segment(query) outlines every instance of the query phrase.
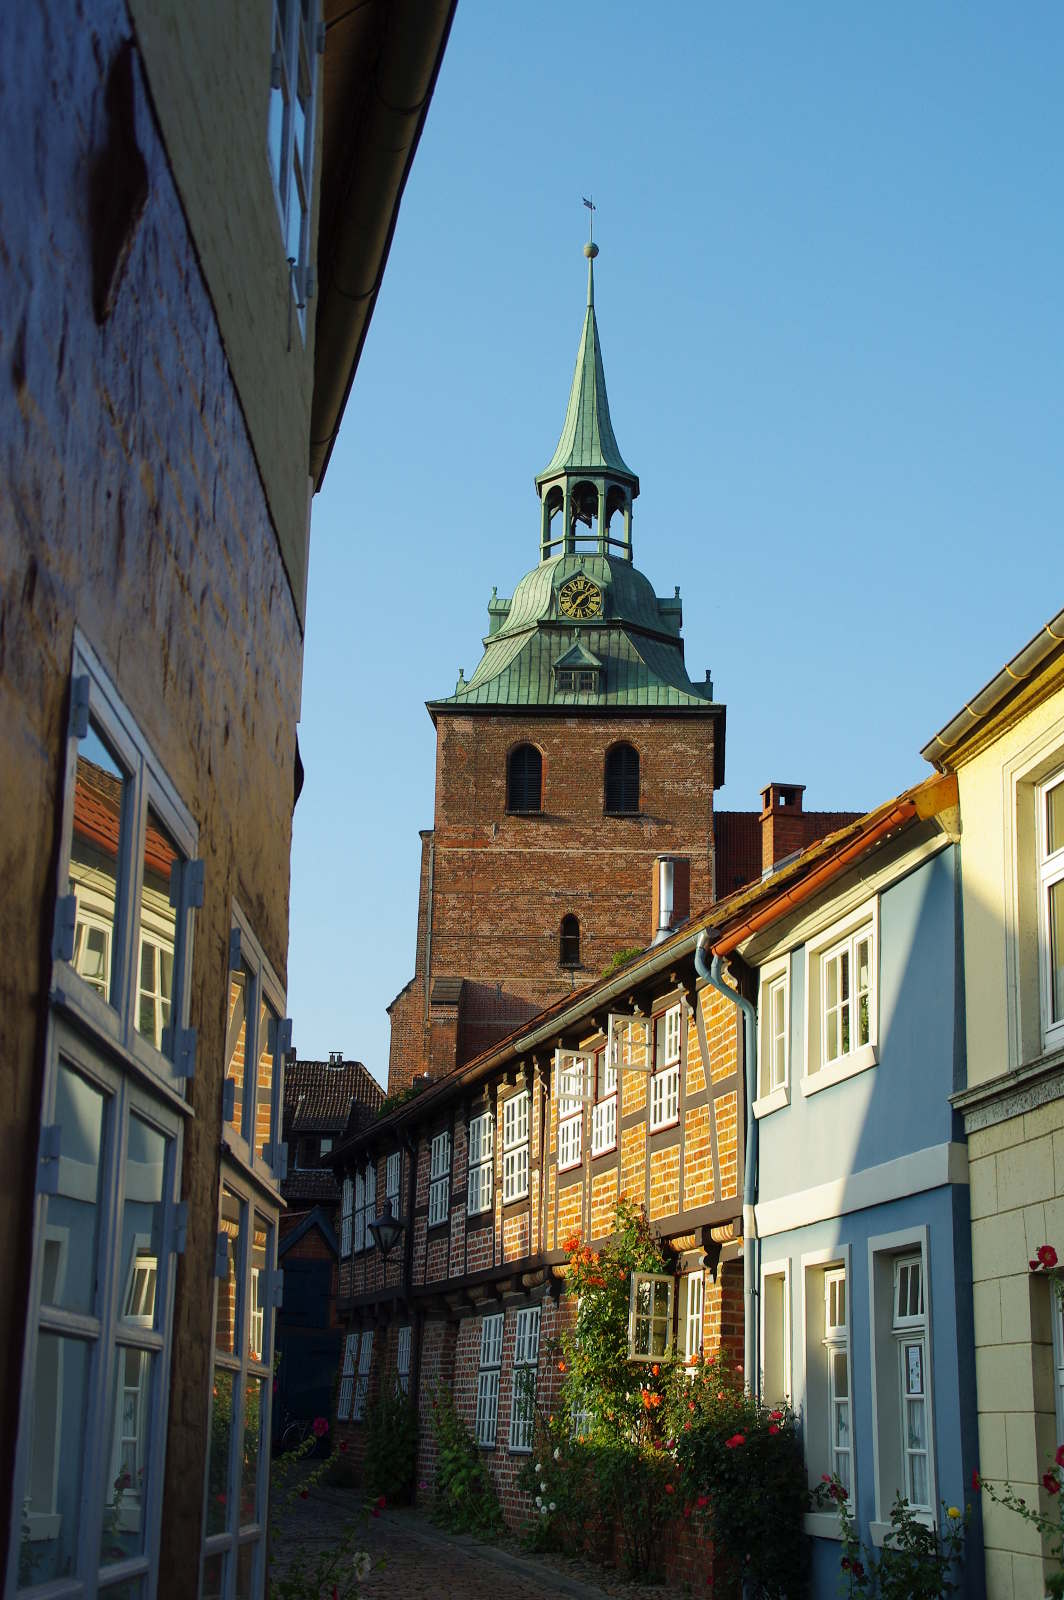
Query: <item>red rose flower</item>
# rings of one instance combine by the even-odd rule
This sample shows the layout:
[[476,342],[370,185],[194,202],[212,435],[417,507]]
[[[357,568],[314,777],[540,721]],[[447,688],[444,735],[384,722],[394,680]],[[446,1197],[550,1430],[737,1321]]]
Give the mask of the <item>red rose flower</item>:
[[300,1491],[300,1498],[305,1499],[309,1498],[309,1490],[305,1488]]
[[674,1493],[674,1486],[670,1483],[666,1483],[664,1487],[665,1489],[665,1493],[671,1495]]
[[732,1449],[742,1446],[746,1441],[745,1436],[741,1433],[737,1433],[725,1441],[726,1447]]
[[1039,1261],[1035,1258],[1031,1258],[1029,1261],[1029,1266],[1030,1270],[1035,1271],[1039,1270]]
[[314,1421],[312,1425],[312,1431],[316,1437],[321,1438],[325,1436],[329,1430],[329,1422],[325,1417],[319,1416]]
[[376,1503],[377,1509],[384,1509],[386,1505],[386,1498],[383,1494],[378,1497]]
[[704,1494],[700,1494],[696,1503],[698,1508],[701,1509],[705,1508],[708,1504],[708,1497]]
[[1058,1466],[1064,1466],[1064,1444],[1058,1446],[1055,1456],[1055,1461]]
[[778,1422],[783,1419],[783,1411],[777,1409],[770,1412],[770,1419],[773,1421]]
[[1058,1266],[1058,1257],[1055,1248],[1047,1244],[1038,1248],[1036,1255],[1041,1266],[1048,1270]]
[[771,1436],[779,1433],[779,1427],[775,1422],[769,1424],[768,1432]]
[[1044,1474],[1042,1478],[1042,1483],[1044,1487],[1049,1494],[1054,1495],[1060,1492],[1060,1482],[1054,1472],[1051,1471]]
[[981,1488],[981,1483],[980,1476],[977,1470],[973,1469],[971,1480],[971,1485],[973,1490],[978,1492]]

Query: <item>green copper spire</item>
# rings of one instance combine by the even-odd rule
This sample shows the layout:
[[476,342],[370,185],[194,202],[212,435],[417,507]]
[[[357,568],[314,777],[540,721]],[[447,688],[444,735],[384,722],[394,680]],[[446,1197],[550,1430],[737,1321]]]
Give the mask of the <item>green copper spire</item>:
[[583,248],[588,260],[588,282],[586,311],[565,420],[557,447],[549,464],[536,478],[537,487],[562,473],[581,472],[605,472],[634,481],[635,476],[622,457],[611,422],[594,302],[594,260],[598,253],[598,246],[590,242]]

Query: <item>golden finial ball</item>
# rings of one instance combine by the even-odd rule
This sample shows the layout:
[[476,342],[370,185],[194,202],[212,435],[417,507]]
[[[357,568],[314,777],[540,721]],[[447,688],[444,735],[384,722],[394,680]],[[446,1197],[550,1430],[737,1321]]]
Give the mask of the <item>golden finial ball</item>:
[[583,254],[590,260],[594,259],[599,253],[599,247],[591,241],[583,246]]

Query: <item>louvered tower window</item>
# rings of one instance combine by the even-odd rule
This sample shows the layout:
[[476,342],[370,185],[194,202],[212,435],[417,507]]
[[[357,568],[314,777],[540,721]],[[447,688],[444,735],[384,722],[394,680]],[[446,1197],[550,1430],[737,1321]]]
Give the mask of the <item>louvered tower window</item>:
[[541,808],[542,761],[540,751],[532,744],[520,744],[511,751],[508,760],[507,809],[512,812],[539,812]]
[[560,934],[560,947],[559,962],[562,967],[575,967],[580,965],[580,931],[578,919],[575,915],[569,914],[562,919]]
[[639,809],[639,756],[637,751],[628,743],[621,743],[612,747],[607,753],[605,771],[605,812],[614,814],[637,813]]

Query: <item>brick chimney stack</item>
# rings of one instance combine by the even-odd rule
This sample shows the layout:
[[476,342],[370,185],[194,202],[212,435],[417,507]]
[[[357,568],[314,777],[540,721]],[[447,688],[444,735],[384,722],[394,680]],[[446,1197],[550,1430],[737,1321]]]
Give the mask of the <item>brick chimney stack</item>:
[[771,783],[761,790],[762,806],[761,816],[762,871],[767,872],[785,858],[801,850],[808,841],[807,820],[803,817],[802,800],[805,785]]

